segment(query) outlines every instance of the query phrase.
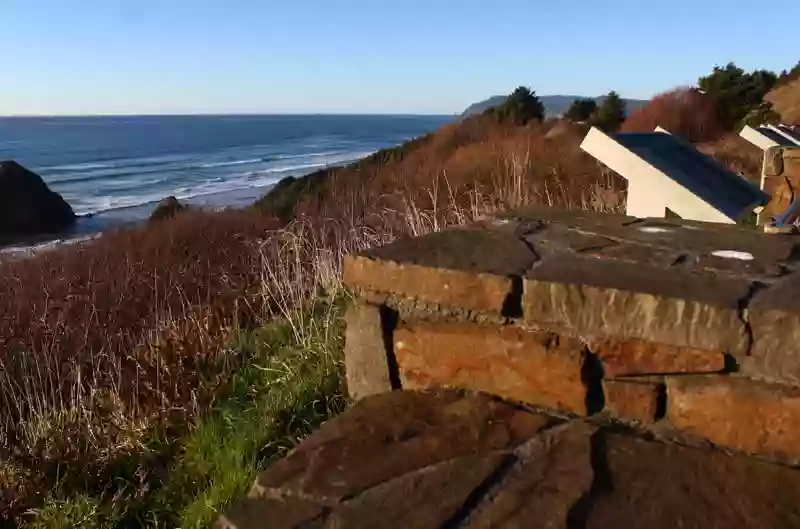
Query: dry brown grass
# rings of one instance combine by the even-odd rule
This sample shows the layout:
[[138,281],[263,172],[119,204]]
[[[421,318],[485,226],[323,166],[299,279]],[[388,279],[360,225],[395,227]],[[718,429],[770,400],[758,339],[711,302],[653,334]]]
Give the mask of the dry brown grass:
[[734,172],[759,185],[760,181],[763,158],[763,153],[760,149],[741,137],[737,134],[727,134],[717,141],[699,145],[701,151],[711,156],[716,160]]
[[623,180],[608,172],[592,158],[580,150],[579,145],[585,130],[579,126],[568,126],[555,135],[546,134],[555,125],[532,123],[524,127],[511,126],[478,116],[463,123],[446,127],[397,163],[340,170],[331,174],[327,183],[299,202],[294,213],[300,216],[335,218],[370,218],[370,211],[402,211],[406,200],[412,199],[417,208],[434,211],[446,202],[453,202],[464,208],[470,208],[475,201],[490,204],[492,209],[506,209],[533,202],[564,207],[589,207],[599,187],[624,188]]
[[96,241],[58,249],[30,259],[4,263],[0,270],[0,451],[6,475],[14,468],[19,480],[8,478],[0,508],[6,515],[35,502],[35,497],[57,483],[89,490],[111,484],[116,462],[139,450],[152,425],[164,422],[176,424],[192,416],[212,398],[202,390],[203,366],[217,362],[227,330],[253,319],[259,311],[260,258],[251,245],[279,225],[271,219],[240,213],[184,214],[172,221],[106,235]]
[[800,78],[781,85],[765,96],[765,100],[773,104],[774,109],[781,115],[782,122],[789,125],[800,125]]
[[682,88],[660,94],[655,97],[645,106],[636,110],[629,115],[622,127],[622,132],[652,132],[659,126],[692,142],[704,142],[713,141],[721,137],[725,131],[716,116],[713,102],[697,90],[690,88]]

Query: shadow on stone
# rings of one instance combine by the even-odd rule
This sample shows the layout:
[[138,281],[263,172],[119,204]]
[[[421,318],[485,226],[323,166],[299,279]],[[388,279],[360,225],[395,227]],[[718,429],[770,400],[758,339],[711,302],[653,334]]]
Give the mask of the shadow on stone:
[[399,319],[399,315],[397,311],[382,304],[380,308],[380,316],[382,328],[384,346],[388,364],[390,384],[393,390],[397,390],[402,389],[402,386],[399,373],[399,369],[394,350],[394,330],[396,329]]
[[602,496],[613,492],[612,476],[607,457],[607,434],[603,430],[599,430],[592,435],[590,442],[590,460],[593,472],[593,480],[589,489],[570,509],[567,515],[566,524],[566,529],[585,529],[591,512],[598,499]]
[[592,415],[603,410],[605,406],[605,397],[602,385],[603,371],[602,365],[597,355],[592,353],[587,350],[581,372],[581,378],[586,390],[586,397],[585,401],[587,414]]
[[665,418],[666,417],[668,401],[667,397],[666,384],[659,384],[656,390],[657,391],[654,420],[657,421]]
[[523,288],[523,282],[521,277],[517,276],[513,276],[510,278],[511,282],[511,288],[503,304],[501,315],[506,318],[519,318],[523,316],[522,306]]
[[454,515],[442,525],[442,529],[456,529],[462,526],[464,522],[470,515],[484,500],[489,493],[496,487],[498,483],[502,482],[517,462],[518,458],[512,455],[508,455],[488,477],[477,487],[472,492]]

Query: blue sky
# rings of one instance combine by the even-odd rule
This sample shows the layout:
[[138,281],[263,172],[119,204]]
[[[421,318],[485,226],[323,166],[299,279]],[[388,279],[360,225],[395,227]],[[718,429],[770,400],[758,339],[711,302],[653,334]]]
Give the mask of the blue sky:
[[615,89],[627,97],[649,98],[653,94],[678,85],[691,84],[715,65],[733,61],[745,68],[784,69],[800,60],[800,47],[792,31],[778,31],[768,39],[762,21],[774,20],[781,29],[781,15],[799,14],[796,0],[772,0],[767,12],[760,12],[751,0],[673,0],[658,2],[643,0],[526,0],[284,0],[0,0],[0,47],[4,72],[0,84],[0,114],[194,113],[267,112],[455,113],[473,102],[526,84],[541,94],[597,95]]

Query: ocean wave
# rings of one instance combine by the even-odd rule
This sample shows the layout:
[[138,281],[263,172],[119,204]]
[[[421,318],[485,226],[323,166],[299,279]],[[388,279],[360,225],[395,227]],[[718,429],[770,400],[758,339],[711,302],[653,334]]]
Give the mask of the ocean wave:
[[272,158],[275,160],[293,159],[302,158],[310,158],[324,156],[341,155],[346,153],[342,151],[324,151],[322,152],[313,152],[298,154],[294,154],[276,155]]
[[[77,214],[95,214],[116,210],[138,207],[156,203],[167,196],[173,195],[182,200],[188,200],[201,196],[232,192],[242,189],[267,186],[276,183],[285,176],[292,175],[300,176],[322,168],[345,164],[366,156],[372,152],[354,151],[350,152],[340,152],[324,161],[268,166],[261,169],[244,172],[211,176],[210,175],[195,182],[187,181],[185,173],[188,167],[157,170],[150,168],[145,171],[129,170],[115,173],[113,178],[94,193],[105,192],[102,196],[87,196],[80,187],[73,184],[86,184],[97,180],[108,179],[109,175],[99,175],[95,173],[89,173],[68,181],[54,182],[54,189],[62,193],[65,199],[72,204]],[[163,176],[157,179],[139,180],[127,177],[146,177],[163,171]],[[311,158],[314,153],[307,153],[304,158]],[[164,185],[171,181],[175,182],[172,186]]]
[[221,162],[216,162],[200,164],[195,167],[202,168],[210,168],[232,166],[249,164],[258,163],[265,161],[265,158],[256,158],[252,159],[240,160]]
[[315,169],[325,167],[331,164],[327,163],[309,163],[307,164],[293,165],[289,166],[270,168],[260,172],[260,173],[271,174],[305,170],[308,169]]
[[174,167],[183,165],[194,157],[186,154],[165,155],[145,157],[123,158],[84,163],[53,166],[36,167],[32,169],[44,176],[53,174],[74,173],[78,176],[84,176],[84,171],[93,171],[97,174],[103,173],[107,175],[117,170],[125,170],[139,168],[144,172],[144,168],[152,167],[155,171],[165,167]]
[[72,164],[49,167],[42,168],[41,171],[62,172],[75,171],[92,170],[99,169],[114,168],[115,164],[96,162],[98,163],[84,163]]

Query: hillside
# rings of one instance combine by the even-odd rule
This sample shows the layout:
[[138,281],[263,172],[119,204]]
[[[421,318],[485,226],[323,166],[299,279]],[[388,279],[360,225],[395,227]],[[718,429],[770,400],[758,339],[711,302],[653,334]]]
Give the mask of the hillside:
[[602,187],[620,188],[622,181],[603,172],[594,159],[580,150],[580,143],[586,131],[585,126],[556,121],[518,126],[499,122],[481,114],[444,127],[426,136],[392,149],[383,150],[360,162],[349,166],[319,171],[303,178],[284,180],[256,204],[256,210],[288,220],[299,217],[360,218],[370,222],[372,227],[378,218],[382,229],[396,229],[385,225],[394,220],[383,213],[405,210],[411,202],[420,208],[440,210],[449,207],[489,210],[514,207],[531,202],[581,208],[589,207]]
[[782,85],[775,89],[767,95],[765,99],[772,104],[774,108],[781,116],[783,123],[793,125],[800,125],[800,78],[791,82]]
[[[549,95],[545,96],[538,96],[545,107],[546,116],[549,118],[559,117],[565,113],[574,100],[584,97],[585,96],[565,95]],[[462,114],[463,117],[479,114],[489,109],[500,105],[506,100],[507,96],[493,96],[483,101],[475,103],[468,107]],[[627,108],[629,112],[646,105],[648,101],[635,99],[626,99]],[[605,100],[605,96],[594,97],[599,106]]]
[[480,114],[490,109],[500,105],[507,99],[508,95],[496,95],[498,96],[493,96],[487,99],[473,104],[466,108],[461,115],[464,117]]

